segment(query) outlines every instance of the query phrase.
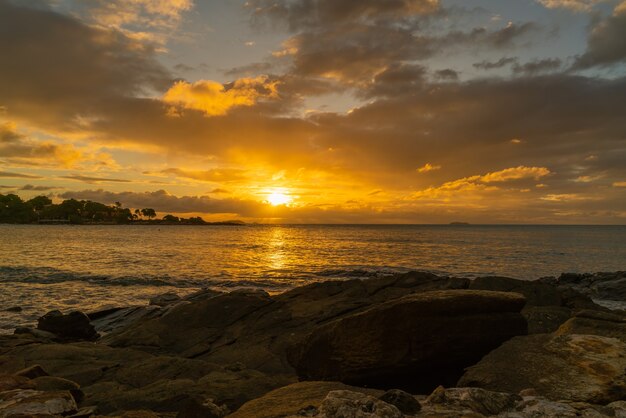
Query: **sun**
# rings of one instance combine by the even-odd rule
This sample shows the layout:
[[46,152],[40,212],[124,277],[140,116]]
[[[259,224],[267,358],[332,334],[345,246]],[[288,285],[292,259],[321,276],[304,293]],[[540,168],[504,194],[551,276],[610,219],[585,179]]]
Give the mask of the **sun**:
[[273,191],[267,195],[267,202],[269,202],[272,206],[287,205],[292,202],[293,198],[287,193],[282,192],[278,191]]

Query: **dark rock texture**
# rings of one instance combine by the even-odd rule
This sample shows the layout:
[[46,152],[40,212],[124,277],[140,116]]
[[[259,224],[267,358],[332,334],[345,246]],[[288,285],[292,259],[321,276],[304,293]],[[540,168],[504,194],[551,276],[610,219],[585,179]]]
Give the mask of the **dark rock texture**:
[[381,387],[392,385],[397,387],[417,389],[431,388],[458,379],[464,369],[480,360],[484,355],[512,337],[526,333],[526,322],[519,312],[525,304],[524,297],[515,293],[463,290],[449,290],[428,292],[403,297],[377,306],[367,311],[344,318],[317,328],[291,350],[289,359],[302,380],[336,380],[351,384],[359,384]]
[[70,340],[79,340],[94,341],[100,337],[91,323],[89,317],[84,313],[76,311],[68,314],[64,314],[59,311],[52,311],[38,319],[38,329],[52,333],[63,339]]

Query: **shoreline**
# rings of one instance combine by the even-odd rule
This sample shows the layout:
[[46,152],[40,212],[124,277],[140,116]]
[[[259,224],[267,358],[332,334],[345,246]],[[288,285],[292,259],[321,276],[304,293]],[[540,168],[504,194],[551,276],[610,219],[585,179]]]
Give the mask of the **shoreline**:
[[[67,411],[88,408],[87,417],[101,415],[130,417],[142,410],[142,417],[266,417],[303,416],[336,417],[328,412],[336,407],[360,409],[365,403],[393,418],[428,416],[471,416],[531,417],[540,408],[544,415],[569,416],[597,411],[603,417],[626,412],[626,403],[618,401],[626,394],[626,358],[615,354],[626,350],[626,311],[611,311],[592,302],[591,296],[602,292],[626,302],[626,273],[564,274],[557,278],[527,281],[498,277],[480,277],[472,280],[410,271],[385,277],[317,282],[270,295],[261,290],[241,289],[228,292],[205,289],[183,297],[170,293],[153,298],[149,306],[123,307],[88,313],[51,312],[41,317],[37,328],[20,328],[13,335],[0,335],[0,373],[15,381],[13,391],[36,391],[39,398],[17,402],[25,407],[44,397],[66,400]],[[38,366],[52,377],[15,378],[28,373],[21,369]],[[596,368],[587,368],[591,347]],[[588,347],[574,354],[573,347]],[[412,355],[403,354],[409,346]]]

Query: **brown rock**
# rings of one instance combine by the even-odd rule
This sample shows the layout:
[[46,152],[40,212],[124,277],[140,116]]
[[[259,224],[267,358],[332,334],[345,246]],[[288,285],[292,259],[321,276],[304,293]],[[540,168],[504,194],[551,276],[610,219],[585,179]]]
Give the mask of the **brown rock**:
[[379,305],[369,310],[319,327],[290,351],[290,361],[301,378],[307,380],[338,380],[348,384],[369,385],[376,387],[395,386],[419,391],[458,379],[464,368],[475,363],[484,355],[513,336],[526,333],[526,322],[519,312],[525,303],[523,296],[514,293],[462,290],[449,290],[414,294]]
[[69,392],[43,392],[31,390],[15,390],[0,393],[0,416],[8,418],[13,417],[50,416],[68,415],[77,411],[77,406],[73,397]]
[[181,297],[174,292],[168,292],[154,297],[149,300],[149,304],[156,306],[164,307],[175,303],[181,301]]
[[34,385],[29,379],[23,376],[7,375],[0,375],[0,392],[8,391],[16,389],[33,389]]
[[507,393],[489,391],[478,388],[454,388],[446,389],[442,387],[438,387],[427,399],[425,403],[429,405],[444,405],[448,408],[453,408],[468,409],[474,412],[488,416],[497,415],[503,412],[514,409],[517,402],[523,400],[520,396]]
[[559,327],[556,333],[557,335],[578,334],[585,334],[598,335],[608,337],[617,338],[626,344],[626,315],[614,313],[585,310],[580,312]]
[[38,329],[52,333],[63,339],[70,340],[83,340],[92,341],[96,340],[99,336],[90,322],[89,318],[86,314],[77,311],[64,315],[60,311],[56,310],[48,313],[38,320]]
[[319,409],[319,418],[404,418],[404,414],[398,410],[398,408],[379,399],[362,393],[345,390],[330,391],[327,396],[323,401]]
[[457,386],[469,386],[515,393],[528,388],[534,388],[540,395],[552,400],[566,400],[602,404],[622,399],[626,394],[626,344],[617,339],[590,335],[559,335],[540,334],[514,338],[484,357],[477,365],[470,367],[459,381]]
[[355,387],[336,382],[300,382],[274,390],[259,398],[250,401],[245,404],[235,412],[227,417],[232,418],[276,418],[289,416],[298,414],[298,411],[318,411],[322,403],[327,396],[329,392],[336,390],[348,390],[354,392],[358,392],[376,397],[381,396],[384,392],[375,390]]
[[46,376],[50,376],[49,375],[41,366],[36,364],[30,367],[21,370],[14,373],[17,376],[22,376],[30,379],[34,379],[38,377]]

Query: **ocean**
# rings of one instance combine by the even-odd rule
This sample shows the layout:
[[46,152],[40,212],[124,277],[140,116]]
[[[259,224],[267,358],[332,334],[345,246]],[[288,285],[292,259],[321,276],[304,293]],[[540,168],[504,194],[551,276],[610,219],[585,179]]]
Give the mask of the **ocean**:
[[522,226],[438,225],[311,225],[181,226],[144,226],[0,225],[0,311],[17,306],[22,307],[22,312],[0,312],[0,332],[10,332],[16,326],[31,324],[40,316],[52,309],[92,311],[112,307],[145,304],[150,297],[172,290],[183,296],[205,286],[223,289],[254,287],[275,293],[314,281],[377,276],[415,270],[465,277],[495,275],[530,280],[547,276],[557,276],[563,272],[626,271],[626,226]]

